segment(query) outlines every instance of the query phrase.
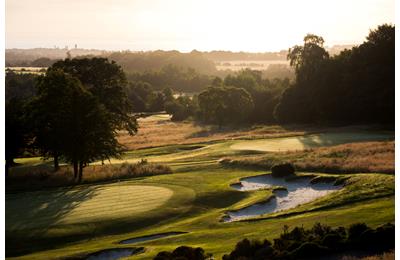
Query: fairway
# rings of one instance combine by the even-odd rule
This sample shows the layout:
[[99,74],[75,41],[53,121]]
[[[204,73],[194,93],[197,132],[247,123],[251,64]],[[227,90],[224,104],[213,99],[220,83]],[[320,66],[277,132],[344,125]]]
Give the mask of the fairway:
[[[7,249],[11,256],[24,259],[50,259],[91,253],[117,247],[122,248],[127,247],[119,241],[128,241],[143,237],[151,237],[155,239],[138,241],[135,245],[145,247],[144,252],[127,258],[138,259],[150,259],[163,250],[170,250],[182,245],[199,246],[211,253],[218,259],[233,248],[237,241],[245,237],[261,239],[265,238],[272,239],[279,235],[284,224],[292,227],[296,225],[312,226],[316,221],[335,226],[347,226],[361,220],[373,227],[388,222],[394,222],[394,176],[389,174],[345,174],[349,178],[349,184],[335,191],[278,212],[262,212],[250,221],[222,222],[228,212],[241,210],[266,200],[272,193],[271,189],[240,191],[231,186],[246,177],[257,176],[264,176],[269,173],[269,169],[261,169],[226,167],[217,162],[222,158],[233,155],[260,154],[270,150],[276,151],[335,145],[342,143],[392,139],[392,135],[378,132],[334,132],[316,135],[250,140],[228,140],[205,143],[172,145],[129,151],[124,154],[122,159],[110,161],[113,163],[134,162],[145,158],[150,161],[159,162],[169,165],[173,169],[173,173],[132,179],[108,183],[86,184],[68,188],[63,188],[21,193],[6,194],[6,223]],[[39,161],[21,159],[28,167]],[[163,236],[159,234],[180,234],[175,236]],[[326,174],[313,172],[314,175],[326,176]],[[344,175],[338,174],[328,176],[339,177]]]
[[393,135],[389,134],[356,132],[352,133],[327,133],[314,135],[295,137],[281,138],[258,140],[251,140],[238,142],[232,145],[230,149],[239,150],[248,150],[268,152],[277,152],[288,151],[303,150],[317,147],[330,146],[353,142],[374,141],[393,140]]

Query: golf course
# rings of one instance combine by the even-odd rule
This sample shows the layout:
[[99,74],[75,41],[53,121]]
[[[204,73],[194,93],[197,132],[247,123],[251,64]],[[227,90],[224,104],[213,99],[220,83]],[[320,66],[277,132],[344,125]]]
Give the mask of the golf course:
[[[349,159],[352,147],[359,145],[394,147],[394,132],[365,129],[323,129],[310,132],[290,131],[264,136],[235,132],[234,137],[224,134],[209,140],[190,140],[157,146],[150,138],[148,148],[127,150],[121,158],[90,164],[86,169],[95,168],[101,172],[101,167],[142,162],[162,164],[171,168],[171,173],[148,176],[118,179],[43,189],[34,189],[27,191],[14,190],[6,192],[6,252],[9,259],[76,259],[80,258],[101,259],[89,254],[111,249],[120,249],[121,255],[130,259],[152,259],[159,251],[172,250],[181,245],[201,247],[217,259],[230,252],[240,239],[274,239],[280,235],[284,226],[294,227],[299,226],[310,227],[317,222],[335,227],[350,225],[361,221],[374,228],[385,223],[394,223],[394,174],[389,171],[382,172],[349,170],[328,171],[305,170],[305,166],[296,171],[296,182],[271,181],[270,169],[259,162],[271,158],[292,158],[322,151],[320,156],[326,158],[325,150],[345,146],[347,153],[332,151],[329,155]],[[44,161],[37,157],[15,159],[18,164],[13,170],[25,171],[51,165],[51,161]],[[166,115],[155,115],[140,120],[153,123],[160,133],[172,123]],[[394,159],[387,163],[394,168]],[[362,170],[363,161],[356,161]],[[271,200],[278,204],[271,209]],[[122,248],[131,249],[126,255]],[[133,135],[132,139],[145,137]],[[245,212],[234,218],[241,210]],[[281,186],[282,193],[276,191]],[[230,213],[231,219],[226,221]]]

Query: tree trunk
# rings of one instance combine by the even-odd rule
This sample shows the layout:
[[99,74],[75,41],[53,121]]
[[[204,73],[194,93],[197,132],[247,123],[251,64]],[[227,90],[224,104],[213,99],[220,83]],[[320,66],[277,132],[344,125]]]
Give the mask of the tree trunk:
[[59,157],[57,153],[55,156],[54,154],[54,171],[58,171],[59,169]]
[[6,159],[5,172],[6,170],[5,174],[7,178],[9,175],[9,171],[10,167],[15,165],[14,158],[10,158],[12,159]]
[[82,179],[83,171],[83,166],[84,166],[82,161],[80,161],[79,164],[79,176],[78,183],[80,183]]
[[5,170],[5,174],[7,178],[9,175],[9,165],[10,167],[9,163],[10,165],[9,160],[6,160]]
[[78,162],[76,161],[73,162],[74,174],[74,179],[76,179],[78,175]]

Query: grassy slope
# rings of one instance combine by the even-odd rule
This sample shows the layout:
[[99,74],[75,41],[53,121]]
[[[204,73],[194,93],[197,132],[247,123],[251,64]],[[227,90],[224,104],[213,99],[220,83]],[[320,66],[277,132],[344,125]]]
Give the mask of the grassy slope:
[[[183,244],[197,246],[202,246],[217,256],[229,251],[239,239],[244,237],[257,238],[272,238],[278,235],[283,225],[311,225],[316,221],[334,225],[347,225],[362,220],[370,225],[375,226],[382,223],[394,221],[393,176],[380,174],[363,176],[359,175],[354,176],[354,184],[352,184],[335,196],[340,203],[332,205],[333,200],[324,198],[306,206],[302,206],[303,214],[297,214],[287,217],[278,217],[252,222],[224,223],[218,222],[226,210],[246,206],[251,201],[256,201],[265,195],[259,192],[239,192],[229,188],[229,184],[235,182],[242,177],[258,174],[265,174],[261,171],[232,169],[225,169],[215,164],[201,167],[201,169],[188,172],[186,167],[177,168],[175,174],[162,176],[155,176],[138,180],[124,182],[125,185],[168,186],[177,193],[181,193],[183,189],[192,189],[193,192],[182,193],[185,198],[189,194],[196,194],[189,206],[183,201],[169,201],[160,208],[145,214],[147,219],[163,219],[164,221],[160,223],[148,221],[144,222],[140,216],[134,216],[128,223],[136,227],[135,231],[130,232],[120,235],[99,237],[95,240],[69,245],[65,245],[59,249],[41,252],[31,255],[27,255],[26,258],[44,258],[69,255],[73,252],[78,253],[115,246],[114,242],[137,236],[169,231],[187,231],[191,233],[174,237],[143,243],[147,250],[141,257],[151,258],[158,251],[173,248]],[[59,233],[58,229],[48,231],[45,236],[50,237],[67,235],[77,231],[90,233],[94,230],[104,229],[96,234],[111,234],[110,230],[102,226],[93,227],[81,224]],[[361,193],[356,185],[363,186],[368,183],[378,183],[378,179],[383,186],[375,185],[365,188]],[[116,218],[109,224],[115,227],[124,224],[123,220]],[[172,215],[165,208],[179,208],[180,215]],[[354,198],[364,200],[357,203],[351,203]],[[322,206],[332,206],[324,210],[317,210]],[[306,212],[311,209],[317,209],[316,211]],[[353,198],[347,200],[350,193]],[[363,177],[369,179],[363,182]]]
[[[6,208],[7,240],[6,251],[23,253],[24,249],[35,252],[21,257],[25,259],[48,259],[117,246],[115,242],[132,237],[170,231],[187,231],[187,234],[142,243],[146,250],[139,258],[152,258],[158,251],[174,248],[181,245],[201,246],[218,257],[232,250],[237,241],[245,237],[252,238],[273,238],[279,235],[283,225],[293,226],[298,225],[310,226],[315,222],[320,222],[335,226],[342,225],[347,226],[352,223],[362,221],[372,226],[394,221],[394,179],[393,175],[377,174],[363,174],[349,175],[348,186],[339,192],[289,211],[293,215],[283,215],[288,212],[275,214],[275,217],[253,221],[230,223],[223,223],[219,221],[226,210],[240,208],[264,199],[270,191],[242,192],[231,189],[229,185],[246,176],[265,174],[263,170],[226,168],[216,163],[219,158],[232,155],[250,154],[255,152],[228,149],[236,140],[209,144],[192,150],[193,146],[203,146],[204,144],[182,146],[178,145],[140,150],[126,154],[125,160],[135,161],[144,156],[152,161],[165,161],[174,168],[175,174],[149,177],[108,184],[87,185],[77,188],[86,192],[95,186],[105,191],[103,200],[96,202],[90,202],[92,209],[91,220],[87,222],[78,219],[80,215],[85,215],[85,211],[69,214],[68,207],[64,216],[57,216],[59,200],[53,200],[54,210],[48,212],[50,218],[43,218],[44,225],[31,229],[27,225],[11,231],[9,223],[19,222],[25,224],[26,205],[30,206],[31,212],[44,209],[43,197],[55,197],[60,193],[67,197],[69,193],[77,193],[76,188],[68,191],[62,190],[43,191],[32,194],[23,194],[7,195]],[[155,195],[148,193],[140,195],[135,191],[136,185],[166,188],[174,192],[172,197],[163,204],[163,199],[154,200],[154,204],[161,203],[161,207],[140,213],[134,213],[127,218],[122,215],[130,209],[122,209],[128,205],[134,208],[136,204],[130,204],[130,200],[139,202]],[[128,187],[122,191],[126,199],[112,199],[113,187],[118,185]],[[124,205],[121,209],[122,216],[115,214],[110,220],[104,212],[112,209],[119,204]],[[12,199],[20,200],[18,204],[12,204]],[[73,218],[80,220],[74,223]],[[57,221],[52,220],[57,217]]]

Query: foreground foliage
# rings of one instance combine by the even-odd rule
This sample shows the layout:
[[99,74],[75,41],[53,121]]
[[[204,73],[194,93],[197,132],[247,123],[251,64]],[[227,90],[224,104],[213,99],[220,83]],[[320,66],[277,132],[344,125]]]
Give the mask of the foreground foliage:
[[[394,248],[395,237],[395,229],[394,225],[389,223],[381,226],[375,229],[370,228],[364,223],[359,223],[353,224],[347,229],[343,227],[333,228],[327,225],[317,223],[310,229],[306,229],[302,227],[295,227],[290,232],[288,226],[284,226],[283,231],[280,236],[271,242],[266,239],[262,241],[258,240],[250,240],[246,238],[238,242],[232,252],[223,256],[223,260],[251,260],[296,259],[307,259],[339,254],[353,250],[362,250],[368,253],[374,253],[386,251]],[[202,248],[194,248],[185,246],[181,246],[171,252],[165,251],[158,253],[154,260],[192,259],[201,260],[210,259],[211,254],[206,254]]]

